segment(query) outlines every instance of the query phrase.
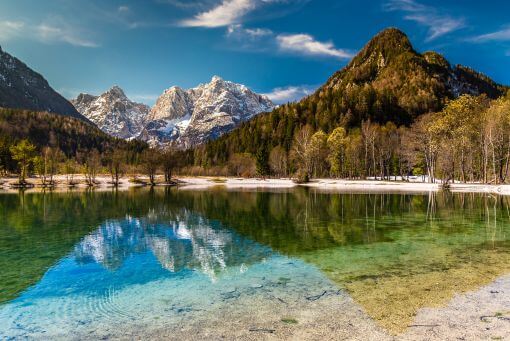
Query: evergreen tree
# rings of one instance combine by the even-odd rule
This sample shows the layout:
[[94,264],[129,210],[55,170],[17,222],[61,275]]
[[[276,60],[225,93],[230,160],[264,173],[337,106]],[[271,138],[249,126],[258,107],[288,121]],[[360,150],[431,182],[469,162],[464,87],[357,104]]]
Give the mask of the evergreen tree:
[[269,155],[268,150],[266,145],[261,145],[263,146],[260,146],[256,154],[256,170],[258,175],[262,177],[268,176],[270,172],[269,161]]

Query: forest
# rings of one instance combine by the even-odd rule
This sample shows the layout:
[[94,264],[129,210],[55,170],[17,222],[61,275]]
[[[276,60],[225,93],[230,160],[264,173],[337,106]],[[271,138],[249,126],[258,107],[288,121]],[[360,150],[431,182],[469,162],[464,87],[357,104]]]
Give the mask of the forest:
[[142,161],[146,164],[153,164],[155,159],[160,160],[165,153],[150,150],[147,144],[138,140],[127,141],[109,136],[94,126],[76,118],[48,113],[14,109],[0,109],[0,176],[15,174],[19,176],[19,184],[23,185],[27,177],[36,176],[40,178],[43,186],[53,186],[53,174],[68,174],[68,183],[73,184],[73,175],[78,173],[85,174],[89,185],[94,185],[95,177],[101,173],[111,173],[113,184],[118,183],[119,178],[130,172],[138,172]]
[[499,183],[506,181],[508,170],[508,119],[509,88],[496,83],[488,77],[469,68],[459,65],[453,66],[440,54],[433,52],[417,53],[405,33],[395,29],[387,29],[375,36],[346,67],[333,74],[326,83],[313,94],[298,102],[285,104],[268,113],[259,115],[228,134],[195,149],[192,156],[193,165],[185,171],[194,174],[227,174],[239,176],[293,176],[303,181],[315,177],[329,177],[353,179],[376,178],[380,179],[401,178],[412,175],[422,175],[428,181],[476,181]]
[[[328,131],[307,123],[302,125],[290,124],[292,115],[276,118],[277,112],[270,114],[270,118],[254,129],[246,129],[249,123],[238,129],[233,134],[195,149],[193,153],[194,166],[184,169],[189,174],[217,174],[241,176],[273,176],[284,177],[293,176],[303,181],[313,178],[326,177],[352,179],[372,178],[389,180],[411,176],[424,176],[424,180],[433,182],[439,179],[445,182],[458,181],[464,182],[503,183],[508,180],[510,157],[510,93],[493,101],[484,95],[478,96],[464,95],[448,102],[444,109],[438,112],[420,115],[409,127],[389,122],[384,124],[374,123],[370,119],[362,121],[360,127],[339,126]],[[255,131],[277,130],[286,125],[286,136],[279,141],[254,134]],[[251,141],[250,146],[240,153],[244,145],[243,140]]]
[[[249,177],[291,177],[300,182],[323,177],[354,179],[406,180],[410,176],[423,176],[423,181],[502,183],[508,182],[510,163],[510,93],[492,101],[485,95],[478,96],[464,95],[448,102],[442,111],[420,115],[409,127],[389,122],[382,124],[363,119],[359,127],[338,126],[328,131],[307,123],[300,125],[298,121],[290,125],[292,115],[266,121],[267,125],[258,126],[257,131],[266,131],[287,124],[289,137],[279,140],[265,139],[242,126],[231,134],[191,150],[182,151],[171,148],[149,148],[146,144],[136,141],[127,142],[109,137],[96,128],[75,119],[50,114],[6,109],[0,111],[0,171],[4,175],[17,173],[21,184],[30,176],[38,176],[43,185],[52,186],[54,174],[67,174],[68,183],[73,184],[73,174],[84,173],[88,185],[93,186],[97,175],[109,173],[115,186],[123,176],[129,176],[132,181],[139,181],[138,176],[144,174],[150,184],[156,184],[158,175],[163,175],[165,183],[171,183],[174,174]],[[257,140],[243,151],[239,151],[244,144],[231,142],[233,137]]]

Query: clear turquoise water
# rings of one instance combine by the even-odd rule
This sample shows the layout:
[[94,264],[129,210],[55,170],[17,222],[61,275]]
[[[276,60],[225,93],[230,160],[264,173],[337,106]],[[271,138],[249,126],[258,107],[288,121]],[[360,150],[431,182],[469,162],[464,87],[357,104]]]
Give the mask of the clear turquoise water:
[[[40,339],[57,338],[100,338],[121,337],[149,330],[163,329],[198,316],[222,311],[241,296],[264,296],[268,302],[274,301],[276,293],[283,290],[302,297],[315,292],[335,289],[318,270],[302,261],[281,255],[270,248],[240,235],[217,220],[209,220],[185,207],[157,210],[145,201],[148,193],[140,192],[140,200],[120,194],[121,200],[136,201],[146,213],[139,217],[130,216],[127,212],[114,212],[124,218],[109,219],[94,227],[53,264],[31,285],[25,288],[13,299],[0,304],[0,335],[7,339],[32,338]],[[57,249],[52,243],[67,244],[67,234],[54,241],[47,233],[53,233],[55,223],[62,230],[60,214],[52,211],[69,208],[69,201],[59,202],[62,198],[72,201],[84,199],[82,194],[50,194],[41,202],[42,194],[27,195],[30,208],[23,206],[22,211],[36,209],[27,215],[17,210],[15,217],[23,216],[21,225],[12,229],[2,225],[2,238],[7,238],[8,230],[20,231],[21,238],[26,234],[35,241],[41,233],[49,239],[44,242]],[[46,219],[34,221],[30,215],[40,211],[34,206],[45,205]],[[114,195],[97,194],[99,201],[116,200]],[[75,219],[90,212],[86,208],[83,212],[69,211],[66,215],[76,214]],[[33,256],[15,248],[10,250],[22,257]],[[32,259],[26,257],[24,266],[31,266]],[[18,200],[18,196],[8,196],[7,200]],[[24,276],[23,269],[19,269],[18,275]],[[89,193],[89,200],[97,195]],[[123,205],[114,205],[118,210]]]
[[439,271],[472,271],[473,266],[490,266],[494,278],[506,274],[509,269],[492,261],[493,254],[504,260],[509,254],[510,238],[509,207],[507,199],[469,194],[337,194],[300,190],[277,192],[180,191],[166,190],[149,191],[24,194],[0,194],[0,334],[3,339],[27,339],[140,337],[144,331],[168,329],[236,308],[249,315],[264,306],[269,307],[279,301],[306,301],[307,297],[348,287],[356,300],[357,285],[374,278],[384,279],[389,274],[405,279],[419,275],[422,280]]

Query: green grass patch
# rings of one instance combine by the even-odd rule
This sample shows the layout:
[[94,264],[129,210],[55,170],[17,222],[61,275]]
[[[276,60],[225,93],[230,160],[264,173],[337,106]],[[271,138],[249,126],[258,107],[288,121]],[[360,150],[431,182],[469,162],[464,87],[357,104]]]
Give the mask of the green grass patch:
[[296,319],[292,318],[282,318],[281,321],[282,322],[286,324],[298,324],[298,321]]

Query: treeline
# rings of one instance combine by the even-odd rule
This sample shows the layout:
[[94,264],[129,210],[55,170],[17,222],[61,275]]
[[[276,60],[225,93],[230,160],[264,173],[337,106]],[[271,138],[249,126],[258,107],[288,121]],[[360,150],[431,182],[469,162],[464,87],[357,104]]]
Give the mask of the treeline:
[[139,153],[123,149],[113,149],[100,153],[96,148],[85,152],[79,152],[73,157],[67,157],[59,148],[47,146],[40,149],[25,138],[13,144],[0,143],[0,152],[2,156],[0,160],[0,175],[6,175],[10,173],[7,165],[11,162],[15,162],[14,172],[18,174],[19,181],[16,185],[23,186],[31,185],[26,181],[28,176],[38,176],[43,187],[51,187],[55,185],[54,176],[58,174],[66,174],[66,181],[69,186],[76,185],[75,174],[84,174],[87,186],[94,186],[98,183],[96,178],[100,174],[109,174],[111,178],[111,184],[115,186],[119,185],[122,177],[129,176],[131,181],[143,183],[139,178],[140,174],[147,175],[150,185],[156,185],[156,175],[163,173],[164,177],[164,182],[168,184],[172,183],[172,177],[175,169],[180,168],[183,153],[171,148],[163,149],[154,149],[146,148]]
[[[411,176],[423,176],[423,180],[450,182],[454,181],[491,183],[498,184],[507,182],[510,169],[510,93],[494,101],[484,95],[478,96],[465,95],[449,102],[442,111],[421,115],[409,127],[389,122],[382,124],[364,119],[359,127],[339,126],[325,130],[306,121],[292,120],[292,115],[280,116],[274,124],[267,124],[267,117],[279,115],[277,111],[266,115],[264,120],[249,122],[232,133],[191,150],[182,151],[171,148],[151,149],[146,144],[135,141],[128,142],[111,138],[94,127],[74,119],[47,114],[7,110],[0,110],[0,174],[18,173],[20,184],[24,184],[28,176],[38,176],[44,186],[54,186],[54,174],[66,174],[69,185],[74,185],[74,174],[84,174],[88,185],[95,186],[98,174],[110,173],[112,185],[118,185],[122,176],[129,176],[132,181],[141,181],[138,176],[143,173],[151,184],[156,184],[157,175],[164,174],[164,183],[172,183],[173,174],[253,177],[258,176],[293,177],[301,181],[322,177],[353,179],[375,178],[388,180],[405,179]],[[287,122],[286,138],[275,139],[281,122]],[[259,126],[255,122],[266,122]]]
[[85,173],[91,185],[98,172],[113,171],[116,183],[122,172],[127,172],[129,168],[140,164],[145,154],[150,154],[148,144],[138,141],[127,141],[111,137],[92,125],[75,118],[42,112],[0,108],[0,175],[18,173],[22,185],[27,176],[36,175],[41,177],[43,185],[52,185],[54,174],[69,174],[69,183],[73,183],[72,175],[78,173]]
[[37,112],[24,110],[0,108],[0,138],[3,145],[11,145],[23,139],[27,139],[40,149],[45,146],[51,146],[59,149],[68,157],[75,157],[79,154],[95,149],[102,155],[110,150],[125,150],[133,154],[139,153],[148,147],[146,143],[139,141],[127,141],[109,136],[96,127],[81,120],[72,117],[59,115],[45,112]]
[[[291,122],[293,116],[281,117],[272,124],[257,126],[250,123],[236,130],[233,134],[199,147],[193,151],[194,166],[186,168],[187,173],[219,174],[241,176],[296,176],[304,181],[311,177],[328,177],[352,179],[365,179],[371,177],[388,180],[413,175],[425,175],[431,181],[438,179],[448,182],[455,180],[465,182],[504,183],[508,178],[510,158],[510,94],[495,100],[490,100],[486,95],[476,96],[464,95],[448,103],[442,111],[421,115],[409,127],[397,125],[391,122],[380,124],[367,120],[362,122],[360,127],[351,128],[340,126],[328,131],[311,124],[288,123],[285,137],[278,141],[269,137],[270,128],[278,129],[282,121]],[[249,146],[237,139],[250,140]],[[275,112],[268,115],[279,115]]]

